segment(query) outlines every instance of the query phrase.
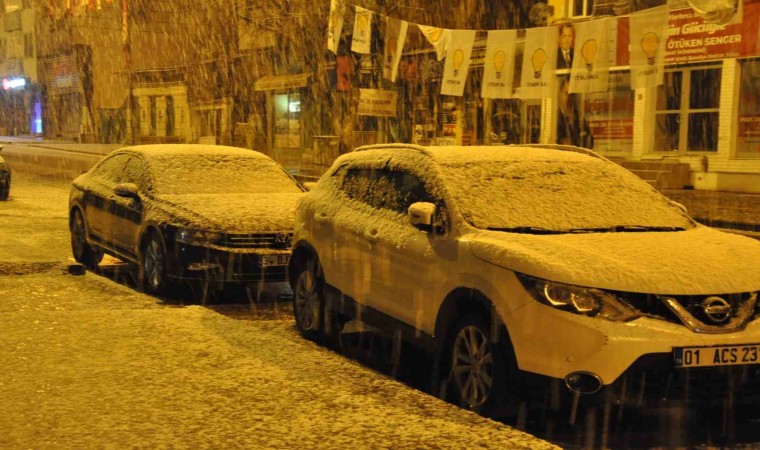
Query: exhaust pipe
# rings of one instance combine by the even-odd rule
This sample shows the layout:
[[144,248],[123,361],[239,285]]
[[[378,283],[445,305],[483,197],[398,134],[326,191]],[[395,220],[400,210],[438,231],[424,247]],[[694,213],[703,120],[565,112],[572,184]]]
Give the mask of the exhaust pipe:
[[599,392],[603,386],[603,382],[599,376],[590,372],[578,371],[580,372],[574,372],[567,375],[564,380],[568,389],[574,393],[584,395],[593,394]]

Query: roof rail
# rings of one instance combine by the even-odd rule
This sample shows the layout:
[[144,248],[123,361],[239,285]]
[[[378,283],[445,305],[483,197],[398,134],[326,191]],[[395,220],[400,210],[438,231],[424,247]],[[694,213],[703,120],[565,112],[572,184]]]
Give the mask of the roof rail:
[[353,152],[363,151],[377,149],[390,149],[409,150],[416,151],[425,155],[429,155],[427,149],[423,146],[417,144],[401,143],[388,143],[384,144],[372,144],[358,147],[353,150]]
[[[601,159],[607,161],[612,162],[605,157],[589,149],[572,145],[560,144],[547,144],[531,143],[529,144],[515,144],[501,145],[498,147],[512,147],[531,148],[555,150],[565,151],[578,153]],[[402,143],[387,143],[385,144],[374,144],[362,146],[355,148],[353,152],[377,149],[389,149],[410,150],[415,151],[430,157],[430,153],[427,147],[416,144]]]
[[597,153],[590,149],[585,148],[572,145],[562,144],[547,144],[531,143],[529,144],[509,144],[506,146],[523,147],[537,148],[546,149],[550,149],[574,152],[584,154],[590,156],[595,157],[606,160],[607,158]]

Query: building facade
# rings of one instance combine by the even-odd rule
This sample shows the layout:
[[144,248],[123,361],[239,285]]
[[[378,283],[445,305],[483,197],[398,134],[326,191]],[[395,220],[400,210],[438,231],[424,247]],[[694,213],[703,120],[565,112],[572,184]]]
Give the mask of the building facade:
[[0,30],[0,77],[2,84],[0,91],[0,135],[39,134],[43,132],[42,123],[41,88],[38,71],[37,44],[37,17],[36,10],[30,0],[6,0],[1,4],[2,26]]

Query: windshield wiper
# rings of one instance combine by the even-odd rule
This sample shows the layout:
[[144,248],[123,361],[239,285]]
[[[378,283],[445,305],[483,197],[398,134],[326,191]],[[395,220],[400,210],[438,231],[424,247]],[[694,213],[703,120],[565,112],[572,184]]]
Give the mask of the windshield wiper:
[[565,231],[548,229],[540,227],[526,226],[519,226],[517,227],[502,228],[490,227],[486,228],[487,230],[492,231],[497,231],[514,233],[535,234],[561,234],[568,233]]
[[571,233],[593,233],[616,232],[664,232],[683,231],[686,229],[682,227],[658,226],[625,225],[617,225],[610,227],[584,228],[574,228],[567,231]]

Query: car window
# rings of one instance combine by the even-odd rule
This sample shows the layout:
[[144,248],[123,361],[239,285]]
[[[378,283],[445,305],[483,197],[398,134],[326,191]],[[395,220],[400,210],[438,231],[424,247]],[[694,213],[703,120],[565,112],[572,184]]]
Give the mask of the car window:
[[420,178],[408,172],[399,170],[355,168],[348,170],[342,184],[341,188],[349,197],[360,201],[378,209],[388,209],[405,215],[411,203],[422,201],[436,202],[434,198],[428,191]]
[[401,213],[406,214],[410,205],[416,202],[427,202],[436,203],[435,199],[427,190],[425,185],[420,178],[413,174],[403,171],[386,171],[393,183],[395,196],[389,197],[387,207]]
[[123,153],[111,156],[104,160],[94,168],[92,175],[101,181],[110,184],[114,184],[122,182],[124,175],[124,169],[131,156],[128,154]]
[[150,181],[150,177],[147,165],[143,160],[137,157],[132,157],[126,162],[122,182],[136,184],[141,192],[147,191]]
[[347,170],[340,189],[350,198],[360,201],[366,202],[366,198],[372,176],[372,169],[361,169],[353,168]]

